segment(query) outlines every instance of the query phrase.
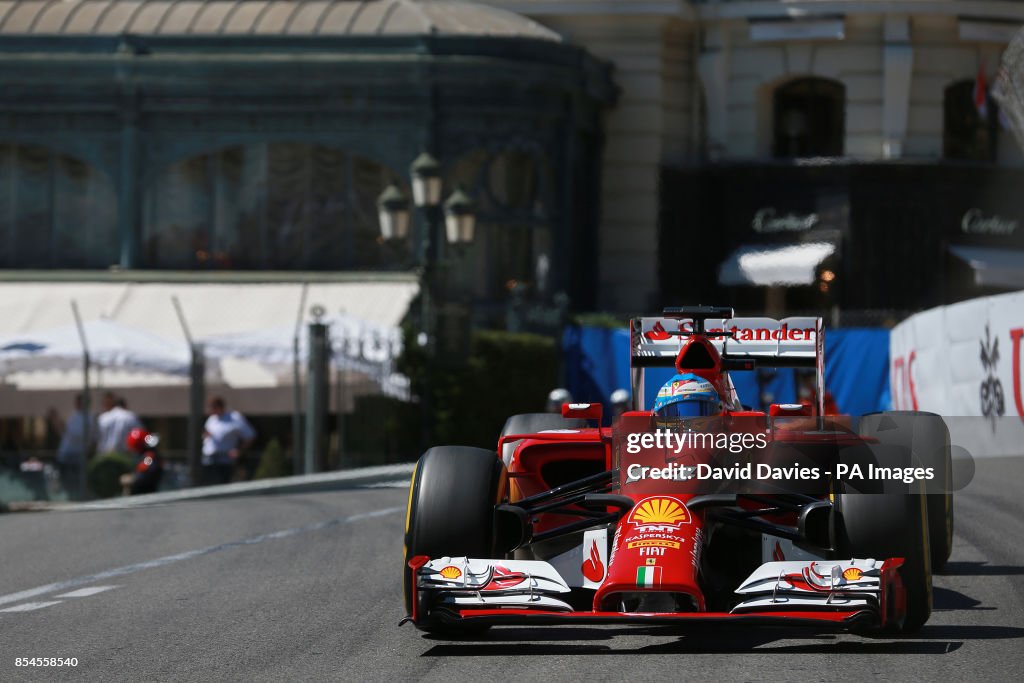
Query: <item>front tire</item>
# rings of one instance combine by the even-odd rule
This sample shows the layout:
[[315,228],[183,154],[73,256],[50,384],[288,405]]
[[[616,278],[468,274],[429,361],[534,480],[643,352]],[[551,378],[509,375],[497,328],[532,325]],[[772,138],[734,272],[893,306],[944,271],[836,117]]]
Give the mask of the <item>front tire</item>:
[[[874,558],[878,561],[901,556],[905,562],[899,570],[906,594],[906,613],[902,624],[889,625],[905,633],[916,632],[929,619],[932,608],[932,582],[930,541],[927,499],[920,479],[909,485],[897,480],[880,482],[882,491],[871,493],[859,492],[842,483],[836,499],[835,531],[838,555],[844,558]],[[906,467],[912,460],[908,449],[872,445],[872,452],[880,467]]]
[[[505,478],[504,466],[493,452],[478,448],[454,446],[430,448],[420,459],[413,474],[407,512],[403,574],[406,613],[411,616],[413,611],[412,573],[408,566],[410,559],[418,555],[425,555],[433,559],[446,556],[457,557],[489,558],[494,556],[494,506],[504,494]],[[421,620],[417,627],[430,632],[465,633],[468,629]]]
[[944,569],[952,552],[954,523],[952,462],[948,427],[940,416],[932,413],[913,411],[890,411],[868,414],[861,419],[860,435],[878,439],[881,444],[908,448],[918,461],[914,465],[933,468],[935,477],[926,484],[927,493],[928,525],[932,572],[940,573]]

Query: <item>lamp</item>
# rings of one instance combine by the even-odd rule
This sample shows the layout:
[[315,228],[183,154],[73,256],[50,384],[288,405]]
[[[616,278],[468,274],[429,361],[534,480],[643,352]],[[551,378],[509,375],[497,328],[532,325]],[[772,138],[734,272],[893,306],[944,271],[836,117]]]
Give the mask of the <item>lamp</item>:
[[410,172],[412,182],[413,200],[416,206],[421,208],[438,206],[441,201],[442,186],[441,167],[438,161],[429,153],[423,152],[411,163]]
[[410,216],[408,200],[404,194],[393,182],[382,192],[377,201],[379,224],[381,235],[384,240],[390,240],[405,239],[409,232]]
[[455,245],[464,245],[473,242],[475,231],[475,205],[471,198],[461,188],[457,188],[450,196],[444,205],[447,243]]

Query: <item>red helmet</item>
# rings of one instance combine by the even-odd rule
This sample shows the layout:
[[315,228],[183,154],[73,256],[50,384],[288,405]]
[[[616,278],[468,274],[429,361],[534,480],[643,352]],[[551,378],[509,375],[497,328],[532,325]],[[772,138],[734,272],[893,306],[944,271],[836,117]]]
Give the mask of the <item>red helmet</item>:
[[126,445],[131,450],[140,453],[144,452],[148,448],[155,448],[159,442],[158,436],[140,428],[135,428],[130,431],[126,438]]

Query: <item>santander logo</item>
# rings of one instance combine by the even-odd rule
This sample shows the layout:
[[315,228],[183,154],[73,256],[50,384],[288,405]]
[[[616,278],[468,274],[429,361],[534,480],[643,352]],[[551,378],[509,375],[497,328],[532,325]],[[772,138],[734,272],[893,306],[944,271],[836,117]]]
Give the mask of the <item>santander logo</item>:
[[[747,342],[796,341],[811,342],[815,341],[817,336],[815,327],[791,327],[784,322],[779,328],[741,326],[736,324],[725,326],[709,326],[706,331],[710,333],[716,333],[729,332],[733,342]],[[676,335],[668,331],[659,319],[642,336],[649,342],[666,341]],[[684,320],[677,324],[677,331],[687,333],[693,331],[692,321]]]
[[593,541],[589,558],[583,562],[581,568],[583,576],[590,581],[597,582],[601,582],[605,574],[605,567],[602,562],[596,541]]
[[661,322],[657,322],[652,329],[644,333],[644,337],[650,341],[663,341],[669,339],[671,335],[666,331]]

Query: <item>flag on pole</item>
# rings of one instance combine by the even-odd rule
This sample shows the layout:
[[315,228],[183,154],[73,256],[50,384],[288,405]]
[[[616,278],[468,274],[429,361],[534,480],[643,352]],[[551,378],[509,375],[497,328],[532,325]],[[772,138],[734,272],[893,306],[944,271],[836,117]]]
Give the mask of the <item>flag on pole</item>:
[[983,119],[987,119],[988,115],[988,98],[987,85],[984,73],[984,65],[980,63],[977,74],[973,94],[973,99],[974,105],[979,115]]

